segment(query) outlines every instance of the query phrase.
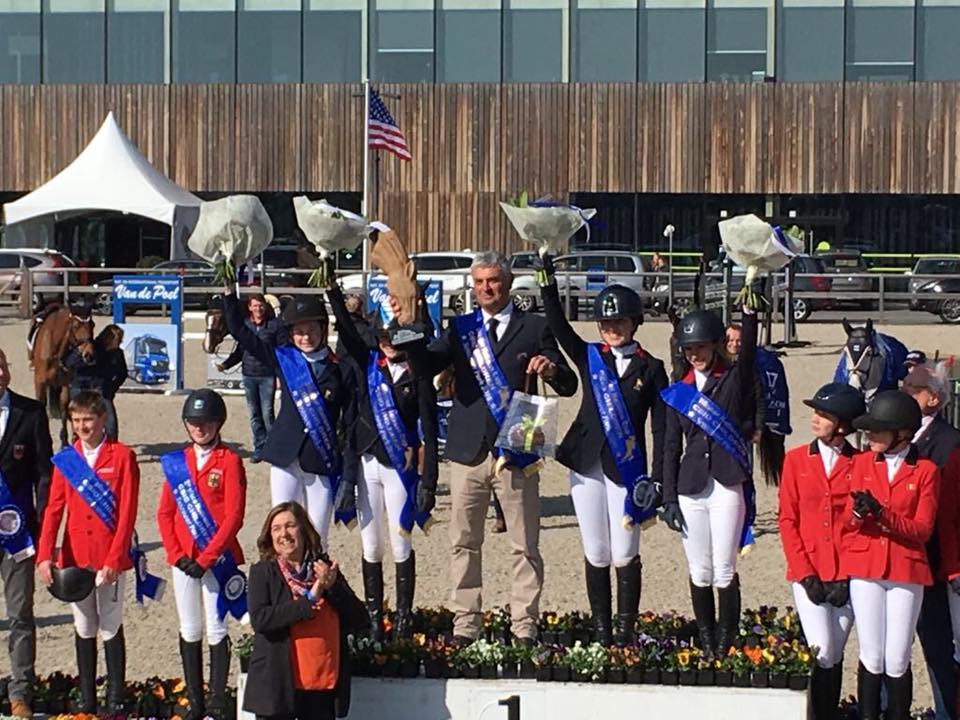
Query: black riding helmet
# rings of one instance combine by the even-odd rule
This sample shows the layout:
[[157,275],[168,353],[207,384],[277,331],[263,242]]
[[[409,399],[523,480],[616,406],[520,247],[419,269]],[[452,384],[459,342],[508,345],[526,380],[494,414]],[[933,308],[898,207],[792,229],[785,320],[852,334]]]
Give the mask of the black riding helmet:
[[912,435],[919,429],[922,423],[922,416],[919,406],[915,400],[907,394],[897,390],[888,390],[879,393],[874,397],[868,411],[856,418],[853,422],[854,427],[859,430],[876,431],[909,431]]
[[821,387],[811,399],[803,400],[804,404],[814,409],[828,413],[837,417],[840,421],[849,423],[866,412],[866,406],[861,392],[847,384],[832,382]]
[[52,577],[52,584],[47,588],[52,596],[64,602],[79,602],[86,598],[94,590],[96,577],[94,572],[90,569],[77,567],[69,567],[63,568],[53,567],[51,571]]
[[721,319],[716,313],[706,310],[694,310],[683,316],[677,324],[675,331],[678,344],[682,347],[704,343],[717,342],[722,340],[725,336],[726,329]]
[[213,421],[222,424],[227,420],[227,410],[223,398],[213,390],[206,388],[201,388],[190,392],[184,404],[182,411],[182,419],[198,422],[206,422]]
[[634,290],[619,284],[614,284],[603,289],[595,299],[594,306],[593,319],[597,320],[635,319],[639,325],[643,323],[643,310],[641,298]]
[[301,322],[316,321],[326,324],[328,320],[328,315],[324,301],[320,296],[311,295],[293,298],[283,309],[281,319],[283,325],[288,327]]

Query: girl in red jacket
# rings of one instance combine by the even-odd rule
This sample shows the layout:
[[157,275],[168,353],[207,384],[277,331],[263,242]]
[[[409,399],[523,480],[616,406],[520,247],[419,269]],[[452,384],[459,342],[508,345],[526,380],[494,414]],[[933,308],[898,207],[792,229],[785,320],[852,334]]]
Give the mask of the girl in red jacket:
[[136,518],[140,473],[133,450],[120,443],[109,439],[106,434],[107,413],[105,404],[99,392],[82,391],[71,400],[68,410],[76,442],[54,455],[48,503],[43,518],[37,554],[37,570],[43,584],[49,587],[53,583],[52,570],[54,548],[65,509],[67,518],[57,567],[85,567],[96,571],[96,588],[84,599],[71,604],[74,616],[76,652],[81,695],[80,712],[96,713],[97,633],[103,636],[107,671],[107,714],[123,712],[125,681],[125,646],[122,624],[125,572],[132,568],[130,548]]
[[886,720],[908,720],[912,695],[911,650],[925,586],[933,583],[925,548],[936,520],[940,473],[933,461],[921,459],[911,441],[922,422],[918,404],[907,393],[887,391],[875,395],[868,413],[854,420],[854,428],[866,430],[870,451],[859,456],[854,463],[851,480],[851,495],[841,561],[841,572],[850,577],[850,594],[859,644],[858,694],[861,720],[877,720],[880,716],[881,683],[885,681],[888,700]]
[[[191,442],[182,450],[169,453],[160,459],[165,476],[157,516],[158,526],[168,563],[172,566],[173,585],[180,626],[180,651],[190,707],[188,720],[200,720],[206,716],[222,718],[227,716],[226,691],[230,662],[226,599],[239,599],[244,586],[236,567],[245,561],[236,536],[244,521],[246,484],[241,457],[221,443],[220,430],[227,417],[226,405],[220,395],[208,388],[189,393],[182,411],[182,418]],[[205,616],[210,655],[209,701],[204,702],[202,663],[202,620]],[[231,572],[223,572],[224,563],[230,563]]]
[[853,623],[846,577],[840,574],[841,537],[847,514],[852,464],[858,452],[844,439],[852,429],[852,421],[866,411],[861,392],[846,384],[830,383],[820,388],[812,399],[803,402],[814,410],[811,417],[812,443],[791,449],[785,456],[779,490],[779,529],[787,567],[786,576],[792,583],[794,600],[808,644],[819,648],[810,686],[810,706],[812,720],[824,720],[836,717],[842,683],[842,663],[843,651]]

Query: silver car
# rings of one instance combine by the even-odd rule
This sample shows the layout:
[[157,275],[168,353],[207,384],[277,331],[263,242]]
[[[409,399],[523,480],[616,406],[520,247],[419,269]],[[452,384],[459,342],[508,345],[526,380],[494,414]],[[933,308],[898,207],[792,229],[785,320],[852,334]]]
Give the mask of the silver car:
[[63,284],[63,274],[52,270],[62,267],[76,267],[70,258],[55,250],[28,248],[16,248],[14,249],[0,249],[0,289],[5,296],[10,296],[15,300],[19,298],[19,292],[23,269],[30,269],[33,282],[33,295],[31,299],[32,307],[35,312],[42,308],[47,302],[62,295],[59,289]]

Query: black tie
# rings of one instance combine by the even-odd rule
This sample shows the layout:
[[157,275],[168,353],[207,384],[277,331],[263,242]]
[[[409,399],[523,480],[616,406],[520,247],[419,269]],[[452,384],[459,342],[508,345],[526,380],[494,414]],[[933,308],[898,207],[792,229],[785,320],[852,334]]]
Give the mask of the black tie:
[[497,329],[499,325],[499,320],[495,317],[491,317],[488,323],[488,333],[490,337],[492,343],[495,347],[498,342]]

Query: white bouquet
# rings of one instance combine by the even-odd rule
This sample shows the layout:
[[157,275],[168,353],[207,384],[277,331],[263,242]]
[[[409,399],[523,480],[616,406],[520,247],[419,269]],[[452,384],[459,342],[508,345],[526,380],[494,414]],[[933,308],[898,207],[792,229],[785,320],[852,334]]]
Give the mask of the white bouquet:
[[738,303],[746,301],[752,307],[756,302],[751,286],[755,279],[780,270],[789,263],[791,259],[802,251],[802,241],[785,233],[778,227],[773,226],[753,214],[730,218],[719,222],[719,229],[723,247],[728,257],[746,272],[743,289],[737,299]]
[[212,201],[205,201],[201,205],[198,221],[187,242],[189,249],[215,267],[215,283],[236,283],[236,269],[261,253],[273,240],[273,228],[271,220],[259,199],[251,195],[235,195]]
[[[303,196],[293,198],[294,208],[299,226],[310,243],[316,248],[318,255],[323,262],[340,250],[355,250],[370,234],[371,228],[366,218],[330,204],[324,199],[314,202]],[[318,287],[326,283],[324,262],[310,278],[310,284]]]
[[500,202],[500,206],[521,238],[539,246],[541,253],[556,254],[567,241],[596,214],[596,209],[583,209],[570,205],[554,205],[542,200],[528,205],[526,193],[522,193],[513,203]]

